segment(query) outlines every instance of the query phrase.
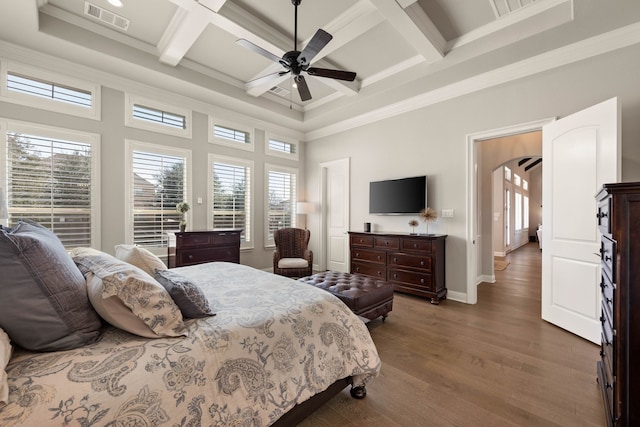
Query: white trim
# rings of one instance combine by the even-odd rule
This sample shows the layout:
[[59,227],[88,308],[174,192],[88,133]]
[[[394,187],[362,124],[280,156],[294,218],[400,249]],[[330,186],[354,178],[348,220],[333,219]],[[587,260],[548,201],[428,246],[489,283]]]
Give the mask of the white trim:
[[[96,83],[79,79],[48,71],[42,68],[34,67],[14,62],[0,56],[0,101],[42,109],[59,113],[97,120],[101,120],[101,86]],[[64,102],[59,100],[46,98],[8,90],[7,83],[7,75],[10,72],[23,75],[33,79],[46,81],[54,84],[91,92],[91,107],[85,107]]]
[[[299,141],[289,138],[280,136],[270,132],[266,130],[265,135],[265,154],[267,155],[290,159],[293,160],[299,160],[299,154],[300,146]],[[271,140],[272,140],[289,144],[293,147],[293,153],[288,153],[276,150],[271,149],[269,145]]]
[[[218,119],[211,115],[208,116],[208,142],[211,143],[248,151],[252,152],[255,151],[255,132],[254,128],[248,125],[222,119]],[[235,130],[238,130],[247,133],[249,137],[249,142],[247,143],[216,137],[214,131],[215,126],[218,126]]]
[[481,246],[477,223],[479,219],[477,209],[478,203],[477,199],[478,195],[477,188],[478,183],[477,156],[477,143],[484,140],[540,130],[545,125],[552,122],[556,118],[549,118],[475,133],[466,135],[467,154],[466,159],[466,192],[467,196],[466,207],[466,260],[467,284],[466,303],[477,304],[477,285],[482,282],[495,282],[495,276],[479,275],[477,269],[478,251]]
[[0,117],[0,136],[2,143],[2,148],[0,148],[0,187],[6,188],[6,178],[7,132],[21,132],[39,136],[90,144],[92,148],[91,163],[91,216],[92,220],[91,225],[91,246],[95,248],[101,248],[101,215],[100,196],[101,192],[100,153],[100,144],[101,138],[99,134],[58,127],[43,125],[35,123],[14,120]]
[[[125,243],[129,244],[133,244],[133,202],[132,198],[133,190],[133,151],[141,151],[186,158],[186,169],[185,167],[187,192],[186,200],[191,206],[195,206],[192,202],[192,151],[189,149],[161,145],[129,139],[125,139],[125,157],[124,161],[125,177],[125,217],[124,221],[125,225]],[[161,248],[145,247],[157,255],[166,255],[166,248]],[[186,215],[186,222],[192,224],[192,216],[193,208]]]
[[[124,120],[125,126],[136,128],[169,135],[176,136],[188,139],[192,139],[192,110],[183,108],[129,93],[125,94],[125,116]],[[174,114],[180,115],[185,117],[185,129],[178,128],[135,118],[133,114],[134,105],[141,105]]]
[[245,236],[248,235],[249,239],[241,243],[240,250],[254,249],[254,227],[255,222],[254,211],[254,200],[255,196],[254,179],[255,174],[254,161],[234,157],[224,156],[211,153],[208,154],[207,179],[207,216],[208,220],[207,229],[213,229],[213,202],[212,198],[213,190],[213,163],[216,161],[229,164],[236,166],[249,167],[249,207],[248,211],[249,219],[249,230],[246,230]]

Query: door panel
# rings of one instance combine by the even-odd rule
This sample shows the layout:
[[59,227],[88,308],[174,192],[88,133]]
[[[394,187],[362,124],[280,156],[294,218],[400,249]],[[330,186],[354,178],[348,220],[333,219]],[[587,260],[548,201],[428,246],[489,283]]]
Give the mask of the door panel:
[[542,318],[595,343],[600,343],[600,290],[598,286],[600,277],[599,236],[596,218],[597,207],[594,196],[604,183],[619,181],[620,171],[619,109],[618,100],[614,98],[545,126],[543,130],[543,215],[542,300]]
[[333,271],[349,272],[349,238],[348,234],[349,222],[349,158],[322,164],[324,189],[323,196],[324,213],[323,217],[326,234],[324,237],[326,268]]

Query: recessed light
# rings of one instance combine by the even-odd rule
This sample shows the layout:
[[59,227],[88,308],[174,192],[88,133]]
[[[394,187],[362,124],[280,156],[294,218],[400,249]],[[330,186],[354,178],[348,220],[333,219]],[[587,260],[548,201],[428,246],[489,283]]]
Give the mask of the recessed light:
[[108,2],[112,5],[116,7],[123,7],[123,2],[120,0],[108,0]]

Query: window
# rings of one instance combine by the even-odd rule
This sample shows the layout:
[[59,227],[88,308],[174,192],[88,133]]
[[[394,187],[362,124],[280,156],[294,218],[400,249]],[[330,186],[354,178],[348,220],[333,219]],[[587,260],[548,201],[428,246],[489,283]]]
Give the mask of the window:
[[21,219],[29,219],[37,222],[53,231],[67,248],[76,247],[99,247],[98,231],[99,225],[97,198],[100,192],[98,179],[96,155],[99,151],[99,140],[97,135],[26,124],[8,123],[4,132],[5,146],[3,152],[3,161],[0,170],[6,170],[6,175],[0,179],[0,187],[5,188],[8,211],[8,222],[11,227]]
[[296,190],[297,170],[289,168],[267,164],[265,170],[268,193],[266,211],[267,211],[265,228],[266,234],[266,241],[269,246],[274,244],[273,236],[274,230],[286,227],[296,227],[296,217],[295,213],[296,203]]
[[211,117],[209,119],[209,142],[249,151],[254,151],[253,134],[253,130],[246,126],[230,123],[219,123]]
[[125,108],[126,112],[125,123],[127,126],[186,138],[191,138],[192,132],[191,127],[191,111],[177,106],[169,105],[153,100],[144,98],[130,94],[126,94],[125,99]]
[[130,200],[129,206],[130,210],[127,240],[132,243],[151,248],[167,247],[167,232],[178,230],[183,215],[176,211],[176,205],[180,202],[185,201],[189,202],[189,168],[191,161],[191,154],[189,150],[178,149],[133,141],[127,141],[129,157],[128,172],[128,180]]
[[522,195],[519,191],[515,191],[515,199],[514,203],[515,211],[515,231],[517,232],[522,230],[523,219],[522,210]]
[[521,178],[518,174],[514,174],[514,184],[519,187],[520,185],[521,187]]
[[523,197],[523,228],[528,230],[529,226],[529,198],[526,194]]
[[99,85],[70,77],[49,72],[41,68],[34,68],[16,63],[2,62],[1,67],[1,77],[0,100],[82,117],[100,120],[100,96]]
[[298,160],[298,142],[290,140],[283,138],[271,136],[267,134],[267,142],[265,145],[265,153],[269,155],[293,159]]
[[227,228],[241,228],[241,248],[251,247],[251,172],[254,162],[243,160],[211,155],[209,157],[211,183],[210,192],[212,199],[212,229]]
[[511,169],[505,166],[504,168],[504,172],[505,180],[510,181],[511,181]]
[[523,179],[522,182],[522,186],[523,190],[527,191],[528,189],[528,181]]

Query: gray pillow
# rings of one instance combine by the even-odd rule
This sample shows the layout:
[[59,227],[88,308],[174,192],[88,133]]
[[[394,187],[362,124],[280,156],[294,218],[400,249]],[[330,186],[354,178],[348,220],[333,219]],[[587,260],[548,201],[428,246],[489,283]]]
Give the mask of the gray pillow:
[[55,234],[49,230],[35,223],[21,221],[14,229],[0,227],[0,327],[4,329],[14,343],[26,349],[36,351],[51,351],[72,349],[93,341],[99,336],[101,320],[90,304],[87,293],[85,279]]
[[186,277],[171,270],[156,270],[155,278],[168,292],[181,311],[183,316],[187,318],[198,318],[216,315],[210,309],[208,300],[201,289]]

